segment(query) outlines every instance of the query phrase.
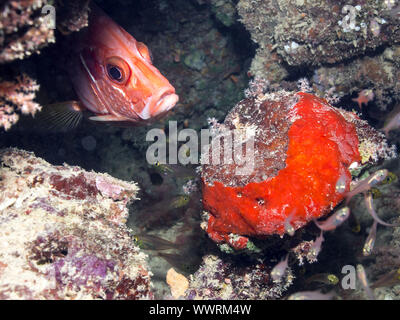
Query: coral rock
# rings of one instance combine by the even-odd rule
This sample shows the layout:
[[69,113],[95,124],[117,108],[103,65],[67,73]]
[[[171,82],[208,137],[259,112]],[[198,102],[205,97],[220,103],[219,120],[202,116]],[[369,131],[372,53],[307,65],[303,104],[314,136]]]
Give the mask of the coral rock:
[[[211,164],[203,165],[203,202],[207,220],[205,227],[210,237],[218,243],[227,242],[232,248],[243,249],[248,245],[246,235],[261,238],[275,234],[281,235],[285,234],[285,222],[289,222],[295,230],[331,211],[344,197],[349,188],[352,178],[348,167],[354,163],[362,163],[359,151],[359,137],[365,140],[372,135],[380,144],[385,139],[353,114],[330,106],[326,101],[310,94],[281,91],[243,100],[229,113],[223,125],[226,131],[239,128],[251,128],[255,132],[254,141],[254,169],[250,175],[236,175],[237,164]],[[339,182],[342,188],[335,188]]]
[[190,276],[190,283],[189,288],[186,292],[186,298],[190,300],[218,300],[222,299],[227,300],[256,300],[278,299],[289,288],[293,281],[294,277],[291,269],[287,268],[284,275],[280,281],[273,281],[270,275],[271,269],[270,263],[259,262],[246,265],[242,265],[228,258],[223,260],[215,255],[207,255],[203,257],[203,262],[197,272]]
[[23,114],[29,114],[34,115],[36,112],[41,110],[41,106],[35,102],[33,100],[39,87],[34,80],[24,74],[13,81],[6,81],[0,82],[0,126],[7,130],[19,120],[19,111]]
[[[389,9],[385,1],[338,1],[316,0],[305,1],[275,0],[270,1],[258,0],[240,0],[237,7],[242,22],[250,33],[252,38],[259,46],[256,58],[252,61],[251,74],[265,78],[274,76],[269,74],[272,65],[277,62],[276,53],[289,64],[293,66],[331,64],[341,62],[382,46],[389,45],[400,41],[400,34],[397,20],[398,16],[397,12],[398,8]],[[278,72],[275,80],[282,80],[278,77],[283,74]]]
[[146,299],[154,297],[151,291],[150,273],[147,268],[146,255],[136,247],[125,224],[128,214],[126,205],[130,200],[135,199],[138,188],[134,183],[121,181],[108,175],[85,171],[77,167],[63,166],[53,166],[30,153],[16,149],[5,149],[0,151],[1,167],[0,174],[0,299]]
[[25,57],[38,52],[43,47],[49,43],[55,42],[54,31],[45,22],[45,17],[41,13],[41,8],[47,4],[47,1],[39,0],[29,0],[15,1],[7,0],[0,10],[1,17],[0,28],[0,63],[10,62],[16,59],[22,59]]
[[0,12],[1,17],[0,26],[0,63],[6,63],[18,59],[23,59],[35,53],[39,53],[41,49],[51,43],[55,42],[54,30],[46,18],[46,14],[42,13],[42,9],[47,5],[51,6],[55,5],[54,9],[56,13],[56,26],[62,33],[67,34],[82,29],[88,25],[88,6],[89,0],[54,1],[40,0],[7,0],[1,5]]

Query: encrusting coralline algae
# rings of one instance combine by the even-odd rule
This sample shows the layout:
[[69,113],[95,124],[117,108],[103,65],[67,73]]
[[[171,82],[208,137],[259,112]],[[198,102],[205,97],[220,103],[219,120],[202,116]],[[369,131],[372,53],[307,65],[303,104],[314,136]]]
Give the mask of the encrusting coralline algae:
[[54,166],[28,152],[16,149],[2,149],[0,153],[1,164],[0,177],[0,299],[148,299],[153,297],[150,278],[152,273],[147,268],[146,256],[135,244],[125,223],[128,215],[126,204],[130,201],[136,199],[138,188],[135,183],[122,181],[105,174],[84,171],[78,167],[65,166]]

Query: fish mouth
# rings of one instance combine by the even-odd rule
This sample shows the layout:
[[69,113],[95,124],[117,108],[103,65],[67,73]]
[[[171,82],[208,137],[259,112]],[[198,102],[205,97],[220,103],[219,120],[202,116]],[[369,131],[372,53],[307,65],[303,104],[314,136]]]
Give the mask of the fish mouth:
[[141,119],[146,121],[152,118],[158,118],[166,113],[175,106],[179,99],[178,95],[175,94],[175,90],[168,89],[159,93],[158,96],[154,97],[148,101],[144,107],[141,111],[136,113]]
[[158,115],[166,112],[173,108],[175,106],[179,99],[178,95],[174,94],[176,93],[174,92],[169,91],[162,94],[157,102],[154,106],[152,112],[154,115]]

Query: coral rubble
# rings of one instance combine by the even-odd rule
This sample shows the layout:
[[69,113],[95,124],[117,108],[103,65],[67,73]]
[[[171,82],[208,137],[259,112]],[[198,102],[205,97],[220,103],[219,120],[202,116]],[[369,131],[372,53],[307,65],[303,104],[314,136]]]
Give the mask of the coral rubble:
[[135,183],[122,181],[105,174],[84,171],[78,167],[62,166],[53,166],[30,153],[16,149],[3,149],[0,153],[2,165],[0,172],[0,299],[145,299],[152,298],[150,274],[147,268],[146,255],[135,246],[129,231],[125,225],[128,214],[126,205],[131,199],[135,199],[138,188]]

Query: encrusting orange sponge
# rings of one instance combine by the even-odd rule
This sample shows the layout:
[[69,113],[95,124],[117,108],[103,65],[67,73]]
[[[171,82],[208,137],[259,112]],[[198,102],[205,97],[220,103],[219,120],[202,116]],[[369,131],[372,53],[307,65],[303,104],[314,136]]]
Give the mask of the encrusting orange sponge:
[[274,234],[283,235],[289,224],[295,231],[310,221],[329,213],[344,197],[350,186],[351,178],[349,167],[353,162],[360,162],[359,141],[355,125],[344,114],[348,112],[333,107],[324,100],[311,94],[280,91],[243,100],[231,110],[224,122],[221,136],[226,134],[227,130],[242,129],[254,130],[254,169],[249,175],[236,175],[237,164],[203,164],[202,177],[203,203],[207,216],[206,230],[211,239],[219,243],[227,243],[235,249],[242,249],[246,247],[248,240],[247,236],[262,238]]

